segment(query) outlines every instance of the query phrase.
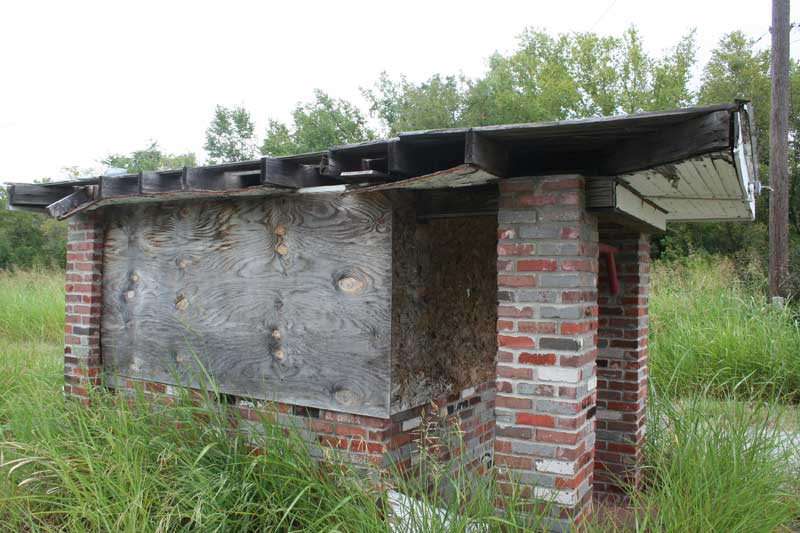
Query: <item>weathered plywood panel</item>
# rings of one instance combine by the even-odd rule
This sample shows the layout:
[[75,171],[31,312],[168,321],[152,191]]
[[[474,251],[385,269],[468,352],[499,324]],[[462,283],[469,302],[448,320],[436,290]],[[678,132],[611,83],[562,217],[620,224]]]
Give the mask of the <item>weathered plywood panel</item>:
[[111,211],[106,237],[102,345],[107,373],[168,383],[196,384],[201,363],[225,393],[385,417],[389,410],[391,299],[391,209],[383,194],[360,195],[311,195],[201,201],[165,204],[120,206]]

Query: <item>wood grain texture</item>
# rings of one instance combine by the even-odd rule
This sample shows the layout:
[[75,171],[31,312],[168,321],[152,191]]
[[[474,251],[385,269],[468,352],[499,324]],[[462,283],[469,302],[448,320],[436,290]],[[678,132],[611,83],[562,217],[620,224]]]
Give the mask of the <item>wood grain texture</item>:
[[279,198],[232,199],[118,207],[111,211],[105,242],[102,343],[106,373],[161,382],[199,386],[200,363],[226,393],[375,416],[388,416],[390,383],[391,209],[382,193],[350,196],[326,195],[283,196]]

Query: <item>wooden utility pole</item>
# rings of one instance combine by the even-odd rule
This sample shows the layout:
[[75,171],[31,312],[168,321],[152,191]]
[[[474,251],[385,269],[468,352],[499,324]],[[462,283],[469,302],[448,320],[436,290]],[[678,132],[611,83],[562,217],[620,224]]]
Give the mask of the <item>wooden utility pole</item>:
[[772,297],[784,298],[788,296],[789,266],[788,222],[789,193],[788,186],[788,145],[790,26],[789,17],[790,13],[789,0],[773,0],[771,34],[772,38],[771,51],[771,100],[770,123],[770,184],[771,190],[769,203],[770,269],[770,292]]

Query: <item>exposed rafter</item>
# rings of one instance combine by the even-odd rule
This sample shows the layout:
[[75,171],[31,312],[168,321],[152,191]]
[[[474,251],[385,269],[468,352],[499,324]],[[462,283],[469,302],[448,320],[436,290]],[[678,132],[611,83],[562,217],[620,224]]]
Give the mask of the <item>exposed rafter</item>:
[[[403,132],[397,138],[331,147],[325,151],[184,169],[106,176],[57,184],[19,184],[10,186],[8,208],[50,212],[55,217],[64,217],[86,208],[117,203],[223,196],[256,195],[317,190],[378,190],[398,188],[425,189],[472,187],[508,177],[562,174],[580,174],[588,177],[626,175],[661,168],[663,173],[675,166],[681,175],[680,162],[707,156],[723,157],[740,143],[736,167],[719,160],[698,162],[699,173],[747,173],[749,180],[757,180],[750,137],[739,133],[752,129],[752,118],[744,102],[728,104],[633,115],[554,122]],[[689,200],[688,191],[680,189],[675,197]],[[727,174],[720,178],[726,185],[732,178]],[[733,198],[727,189],[725,201]],[[737,191],[747,186],[736,183]],[[709,192],[715,198],[720,195],[713,190]],[[671,196],[665,202],[675,203]]]

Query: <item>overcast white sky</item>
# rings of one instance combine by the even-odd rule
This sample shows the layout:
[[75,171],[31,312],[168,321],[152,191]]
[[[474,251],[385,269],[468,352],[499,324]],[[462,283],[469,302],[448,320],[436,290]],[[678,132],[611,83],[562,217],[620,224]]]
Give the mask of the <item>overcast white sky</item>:
[[[770,0],[656,0],[459,1],[412,0],[247,2],[235,0],[222,2],[149,0],[107,1],[3,2],[0,8],[0,181],[28,181],[43,177],[59,178],[64,165],[99,166],[97,160],[106,154],[142,148],[152,138],[169,152],[195,151],[202,161],[204,134],[215,104],[243,105],[250,110],[261,133],[268,117],[287,118],[295,103],[309,99],[315,87],[364,105],[358,88],[371,85],[382,70],[418,81],[438,72],[480,76],[491,52],[514,49],[516,36],[526,27],[533,26],[553,32],[588,31],[618,35],[632,23],[640,29],[648,49],[656,54],[670,47],[691,27],[697,27],[701,66],[722,34],[737,29],[760,39],[759,46],[769,46]],[[792,2],[792,20],[800,20],[800,2]],[[800,42],[792,42],[793,58],[800,50]],[[800,40],[800,31],[792,30],[792,41]]]

